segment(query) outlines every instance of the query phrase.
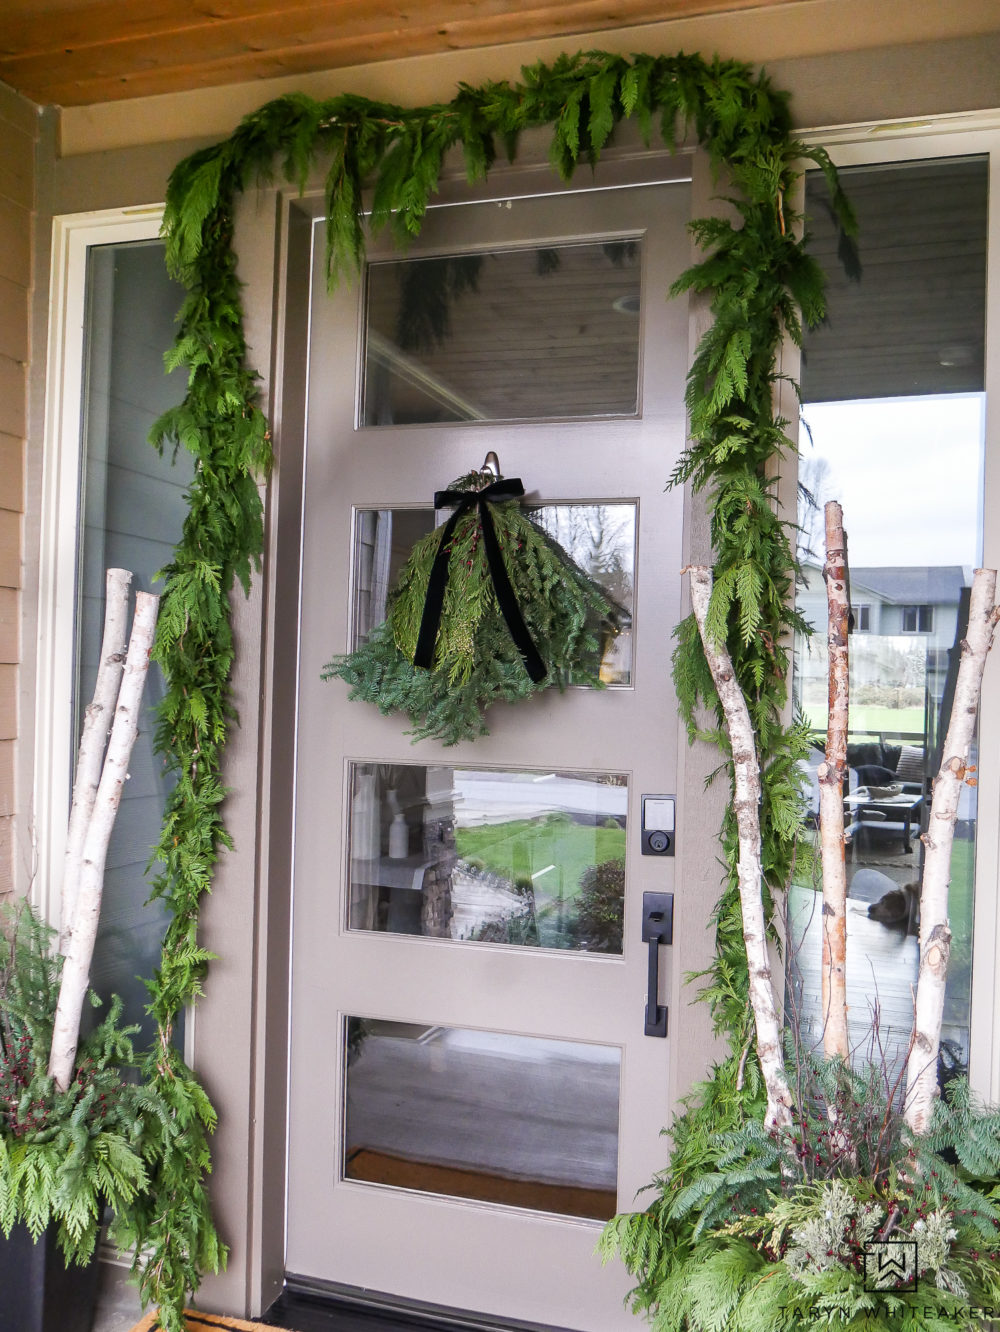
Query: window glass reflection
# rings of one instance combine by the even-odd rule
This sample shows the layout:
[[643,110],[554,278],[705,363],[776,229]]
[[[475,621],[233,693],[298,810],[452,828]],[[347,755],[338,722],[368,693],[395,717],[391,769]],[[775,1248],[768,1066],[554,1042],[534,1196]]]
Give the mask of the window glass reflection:
[[519,772],[434,766],[355,763],[351,775],[349,928],[477,942],[622,954],[628,789],[624,775],[543,771]]
[[[825,500],[837,497],[843,503],[848,540],[852,605],[862,604],[866,615],[851,634],[850,720],[845,820],[848,835],[848,984],[852,1042],[865,1051],[874,998],[879,1004],[879,1039],[891,1062],[903,1059],[912,1025],[912,995],[919,961],[917,899],[933,776],[939,766],[968,609],[971,572],[980,559],[983,396],[963,396],[808,405],[805,414],[814,441],[804,466],[812,472],[811,501],[803,503],[802,579],[797,605],[816,632],[797,646],[797,693],[816,740],[810,767],[812,820],[819,812],[815,771],[823,756],[827,714],[826,596],[822,575],[822,550],[809,545]],[[943,1033],[942,1077],[967,1064],[970,1004],[974,856],[977,809],[976,787],[964,786],[952,858],[949,912],[953,938]],[[819,922],[811,889],[798,897],[799,927],[806,935],[799,952],[807,1026],[819,1030]],[[948,440],[949,468],[940,469],[941,440]]]
[[551,1039],[351,1017],[346,1020],[347,1066],[343,1174],[346,1179],[545,1212],[604,1220],[616,1213],[620,1054],[617,1048]]
[[[848,841],[848,998],[851,1047],[859,1058],[885,1059],[893,1077],[905,1056],[912,1025],[912,991],[918,968],[918,893],[931,791],[950,714],[973,569],[982,560],[983,368],[987,164],[979,158],[865,169],[848,175],[847,188],[860,213],[861,280],[847,279],[834,260],[836,241],[817,182],[809,184],[808,207],[816,233],[815,252],[832,279],[828,322],[805,340],[802,380],[804,396],[799,512],[801,577],[797,607],[816,632],[796,643],[796,695],[813,732],[814,753],[806,765],[812,827],[818,819],[817,767],[822,760],[827,721],[826,597],[823,581],[823,505],[832,498],[842,503],[847,534],[852,615],[848,780],[843,796]],[[968,1066],[977,789],[966,785],[962,793],[951,866],[949,914],[953,937],[938,1074],[941,1084]],[[794,943],[789,996],[809,1041],[820,1041],[820,920],[815,883],[795,884],[790,899]]]
[[[162,358],[176,334],[176,313],[184,291],[168,276],[162,241],[93,246],[88,250],[85,389],[82,413],[84,439],[76,613],[77,650],[73,734],[78,735],[99,669],[107,567],[133,570],[135,588],[157,591],[157,571],[170,561],[187,515],[186,493],[195,469],[188,449],[153,451],[147,435],[158,415],[179,403],[183,390],[176,376],[165,376]],[[148,1013],[149,994],[143,980],[159,965],[162,939],[169,915],[161,900],[151,898],[150,852],[160,839],[164,807],[175,780],[154,750],[157,708],[167,690],[158,664],[152,662],[126,787],[109,845],[103,883],[104,896],[90,982],[104,1004],[116,993],[124,1003],[124,1021],[139,1025],[138,1046],[153,1038],[155,1023]],[[183,1013],[174,1027],[175,1042],[183,1049]]]
[[639,328],[641,242],[637,239],[619,239],[371,263],[367,269],[365,365],[361,419],[365,426],[466,421],[636,415],[638,408]]

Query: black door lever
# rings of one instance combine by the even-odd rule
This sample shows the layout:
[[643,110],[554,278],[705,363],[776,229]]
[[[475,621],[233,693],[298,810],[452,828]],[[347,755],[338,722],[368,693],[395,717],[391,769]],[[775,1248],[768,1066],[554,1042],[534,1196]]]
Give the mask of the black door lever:
[[648,984],[644,1031],[644,1035],[663,1038],[667,1035],[668,1008],[658,1004],[658,978],[659,946],[672,944],[673,893],[647,892],[643,895],[642,940],[648,943]]

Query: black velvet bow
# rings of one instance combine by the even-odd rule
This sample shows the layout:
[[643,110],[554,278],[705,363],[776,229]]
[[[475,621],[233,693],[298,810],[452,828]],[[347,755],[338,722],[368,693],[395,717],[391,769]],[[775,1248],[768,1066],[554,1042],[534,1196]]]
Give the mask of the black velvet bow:
[[538,683],[547,675],[547,669],[536,648],[522,616],[504,564],[490,509],[490,502],[522,497],[525,489],[518,478],[498,480],[478,491],[447,491],[435,492],[434,508],[457,506],[444,528],[431,570],[414,659],[414,666],[431,669],[447,583],[451,541],[460,518],[474,507],[478,508],[487,562],[498,604],[514,642],[521,654],[526,669],[533,682]]

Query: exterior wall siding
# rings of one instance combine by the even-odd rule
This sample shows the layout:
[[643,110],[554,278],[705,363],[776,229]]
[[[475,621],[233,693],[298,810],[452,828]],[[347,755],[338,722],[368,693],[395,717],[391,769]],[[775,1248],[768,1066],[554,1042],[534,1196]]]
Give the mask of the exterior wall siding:
[[29,312],[32,287],[32,234],[34,199],[34,163],[37,134],[37,112],[33,105],[0,85],[0,899],[11,893],[13,884],[14,824],[17,811],[15,795],[15,750],[19,732],[17,696],[18,668],[22,653],[19,629],[20,596],[22,585],[22,528],[24,508],[24,459],[27,424],[26,396],[31,326]]

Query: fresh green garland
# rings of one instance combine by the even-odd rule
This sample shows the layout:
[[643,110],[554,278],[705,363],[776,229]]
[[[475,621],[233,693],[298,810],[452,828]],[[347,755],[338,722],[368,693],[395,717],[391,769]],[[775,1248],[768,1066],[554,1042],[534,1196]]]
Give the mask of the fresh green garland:
[[[773,407],[778,347],[822,312],[822,275],[804,251],[790,204],[805,158],[824,169],[841,222],[850,230],[850,214],[826,154],[793,138],[786,97],[765,76],[736,61],[592,52],[525,69],[522,82],[465,87],[448,103],[412,109],[347,95],[323,101],[290,94],[248,116],[228,139],[182,160],[169,181],[164,227],[169,267],[188,289],[170,366],[188,368],[188,397],[153,428],[156,445],[189,448],[196,460],[188,520],[167,574],[156,652],[167,681],[157,743],[177,781],[166,808],[156,889],[172,913],[160,967],[148,985],[160,1035],[146,1062],[146,1076],[161,1085],[187,1131],[183,1150],[167,1154],[149,1193],[144,1293],[160,1304],[167,1332],[181,1332],[180,1301],[218,1251],[205,1197],[210,1107],[170,1042],[176,1014],[199,994],[209,958],[197,941],[198,911],[221,849],[231,845],[221,818],[223,750],[233,715],[229,683],[233,654],[229,597],[236,578],[246,587],[262,549],[261,483],[271,460],[269,435],[246,350],[233,244],[233,208],[239,194],[279,172],[302,186],[318,163],[326,163],[328,270],[332,282],[361,266],[368,234],[389,225],[401,241],[418,233],[450,149],[461,149],[470,181],[483,180],[500,151],[513,159],[522,130],[551,126],[551,165],[564,178],[597,159],[619,121],[633,117],[648,138],[655,124],[668,147],[693,132],[727,182],[739,220],[707,219],[692,225],[707,255],[676,287],[710,293],[714,323],[700,344],[687,386],[692,441],[674,477],[708,493],[716,555],[713,625],[728,643],[758,728],[764,772],[764,867],[770,886],[786,883],[798,818],[793,763],[801,737],[781,727],[794,560],[786,526],[776,519],[771,466],[789,445]],[[718,952],[706,987],[718,1028],[730,1037],[732,1052],[674,1142],[690,1145],[716,1121],[741,1114],[735,1071],[749,1036],[745,959],[735,893],[733,824],[727,816],[722,838],[731,876],[718,910]],[[692,727],[697,702],[715,703],[692,627],[680,628],[675,670],[679,699]],[[750,1055],[742,1098],[753,1095],[759,1082]],[[371,213],[366,225],[361,194],[371,187]],[[725,749],[718,725],[710,735]]]

